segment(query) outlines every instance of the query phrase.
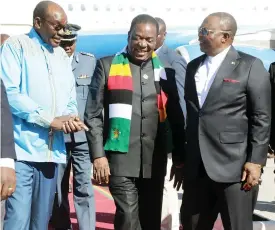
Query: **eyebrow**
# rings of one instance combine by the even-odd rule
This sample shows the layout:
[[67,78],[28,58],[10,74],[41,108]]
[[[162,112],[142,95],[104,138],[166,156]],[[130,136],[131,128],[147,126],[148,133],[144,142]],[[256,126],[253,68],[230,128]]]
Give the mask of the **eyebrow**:
[[[145,37],[140,34],[137,34],[136,32],[135,36],[142,37],[144,38]],[[152,36],[148,37],[145,38],[155,38]]]

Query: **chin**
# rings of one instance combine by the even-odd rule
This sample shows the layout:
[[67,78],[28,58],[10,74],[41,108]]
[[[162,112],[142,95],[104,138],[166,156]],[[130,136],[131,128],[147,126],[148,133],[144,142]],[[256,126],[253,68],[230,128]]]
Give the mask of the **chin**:
[[206,49],[204,47],[200,46],[200,51],[204,53],[206,53]]
[[143,56],[135,55],[135,59],[145,61],[151,58],[151,53],[150,55],[148,54],[147,54]]
[[52,41],[51,40],[50,45],[55,48],[59,46],[60,44],[61,43],[57,43]]

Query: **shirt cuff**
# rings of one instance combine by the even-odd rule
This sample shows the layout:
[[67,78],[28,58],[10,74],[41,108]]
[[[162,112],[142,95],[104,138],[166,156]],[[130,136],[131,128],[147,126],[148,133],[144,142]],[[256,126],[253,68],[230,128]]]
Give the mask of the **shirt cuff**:
[[10,158],[1,158],[0,161],[0,167],[6,167],[10,168],[15,169],[15,166],[14,159]]

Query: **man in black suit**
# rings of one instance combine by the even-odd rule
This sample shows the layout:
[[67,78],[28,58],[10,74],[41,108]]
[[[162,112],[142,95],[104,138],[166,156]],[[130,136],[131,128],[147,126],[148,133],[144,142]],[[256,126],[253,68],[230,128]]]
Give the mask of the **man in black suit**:
[[275,100],[275,62],[274,62],[272,63],[271,64],[269,70],[271,82],[272,92],[272,116],[271,131],[270,146],[273,151],[274,151],[275,147],[275,108],[274,104]]
[[16,184],[16,180],[15,171],[13,167],[13,162],[8,162],[12,159],[16,159],[16,156],[14,144],[14,139],[12,121],[12,116],[10,110],[8,101],[4,84],[1,79],[1,157],[0,161],[1,179],[0,194],[1,192],[1,200],[6,200],[15,190]]
[[[90,130],[87,134],[87,139],[94,163],[94,178],[100,182],[107,182],[116,205],[116,211],[114,225],[116,230],[160,230],[161,204],[168,148],[169,124],[172,130],[174,147],[173,154],[176,161],[184,150],[184,121],[179,102],[175,80],[175,71],[171,69],[162,69],[156,68],[159,61],[153,54],[158,33],[158,22],[149,15],[139,15],[133,19],[128,36],[128,45],[123,51],[115,56],[106,57],[98,60],[91,83],[86,106],[85,121]],[[110,128],[114,116],[118,122],[122,120],[128,124],[130,118],[130,129]],[[121,141],[127,135],[129,147],[125,150],[121,150]],[[162,116],[160,105],[166,107],[169,123]],[[112,151],[106,143],[116,143]],[[163,105],[165,93],[167,97],[167,104]],[[112,110],[118,105],[122,109]],[[124,60],[123,64],[116,62],[119,60]],[[118,115],[129,118],[117,118]],[[104,124],[102,112],[104,108]],[[122,99],[124,103],[118,102]]]
[[191,61],[187,67],[185,87],[185,97],[187,109],[186,146],[186,153],[184,159],[184,194],[182,208],[182,220],[185,230],[211,230],[219,212],[221,216],[225,230],[252,230],[252,217],[253,213],[252,188],[258,185],[261,172],[261,167],[265,165],[269,140],[271,116],[271,94],[269,76],[260,60],[247,54],[236,51],[232,45],[237,29],[237,24],[233,16],[227,13],[218,12],[210,15],[204,20],[198,31],[201,51],[206,54]]

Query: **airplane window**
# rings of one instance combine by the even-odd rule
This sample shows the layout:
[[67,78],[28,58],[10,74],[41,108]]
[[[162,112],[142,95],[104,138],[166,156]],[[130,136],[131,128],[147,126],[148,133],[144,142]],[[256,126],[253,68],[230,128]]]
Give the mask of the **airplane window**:
[[94,5],[93,7],[94,11],[98,11],[99,10],[97,5]]
[[120,5],[119,4],[118,9],[119,11],[123,11],[123,7]]
[[68,10],[71,11],[73,10],[73,5],[71,4],[68,5]]
[[147,12],[147,8],[143,7],[142,6],[142,11],[145,12]]
[[84,4],[81,4],[81,10],[84,11],[86,10],[86,8]]

